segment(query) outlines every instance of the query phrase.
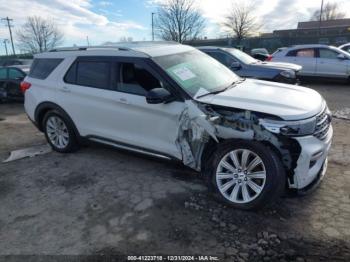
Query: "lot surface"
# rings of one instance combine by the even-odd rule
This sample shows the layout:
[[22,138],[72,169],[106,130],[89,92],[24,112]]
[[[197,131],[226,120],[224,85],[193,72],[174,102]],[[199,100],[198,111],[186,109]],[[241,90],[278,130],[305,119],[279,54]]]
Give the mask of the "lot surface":
[[[6,163],[0,163],[0,255],[25,255],[29,254],[54,255],[64,254],[69,255],[89,254],[144,255],[166,254],[181,255],[214,255],[225,261],[350,261],[350,121],[334,119],[335,134],[327,175],[318,189],[313,194],[303,197],[284,197],[270,208],[255,212],[246,212],[227,208],[208,195],[205,185],[195,172],[178,165],[100,146],[84,147],[76,153],[63,155],[53,152],[47,154]],[[0,160],[5,159],[12,150],[45,143],[44,137],[28,120],[20,104],[2,104],[0,108],[0,148]],[[350,106],[350,87],[345,85],[327,85],[311,86],[323,94],[332,110],[339,110]]]

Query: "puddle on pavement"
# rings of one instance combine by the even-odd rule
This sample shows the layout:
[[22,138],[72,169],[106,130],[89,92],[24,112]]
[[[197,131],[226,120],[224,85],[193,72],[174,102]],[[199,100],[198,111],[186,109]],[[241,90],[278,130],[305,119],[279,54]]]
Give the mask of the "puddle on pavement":
[[13,161],[29,157],[34,157],[38,155],[46,154],[52,151],[51,147],[47,144],[43,145],[39,145],[16,150],[10,152],[10,156],[5,160],[2,162],[4,163]]

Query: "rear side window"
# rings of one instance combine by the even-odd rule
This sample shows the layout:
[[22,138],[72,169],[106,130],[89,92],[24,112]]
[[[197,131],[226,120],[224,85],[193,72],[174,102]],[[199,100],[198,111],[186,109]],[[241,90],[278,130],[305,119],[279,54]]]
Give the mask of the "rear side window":
[[52,72],[63,60],[64,59],[53,59],[49,58],[51,59],[34,59],[34,60],[29,73],[29,76],[33,78],[42,79],[42,80],[47,78]]
[[303,49],[293,50],[288,52],[287,56],[300,57],[307,57],[311,58],[315,57],[315,50],[312,48],[306,48],[308,49]]
[[70,68],[64,78],[65,82],[78,85],[85,86],[93,87],[103,89],[110,89],[110,79],[111,63],[103,61],[76,61]]
[[18,70],[13,68],[9,68],[9,79],[19,79],[24,77],[25,75],[25,74]]

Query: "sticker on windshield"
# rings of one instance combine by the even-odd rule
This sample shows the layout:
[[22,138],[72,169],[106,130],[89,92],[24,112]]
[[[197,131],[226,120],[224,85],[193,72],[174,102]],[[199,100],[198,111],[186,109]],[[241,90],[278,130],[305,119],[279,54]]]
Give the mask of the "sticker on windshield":
[[173,73],[183,81],[185,81],[193,78],[197,76],[187,67],[185,66],[181,66],[183,67],[178,67],[172,70]]
[[193,88],[191,87],[195,86],[198,81],[198,76],[195,74],[193,68],[192,70],[193,65],[190,63],[182,63],[171,67],[166,70],[169,74],[169,75],[173,77],[175,81],[177,81],[183,88],[188,89]]

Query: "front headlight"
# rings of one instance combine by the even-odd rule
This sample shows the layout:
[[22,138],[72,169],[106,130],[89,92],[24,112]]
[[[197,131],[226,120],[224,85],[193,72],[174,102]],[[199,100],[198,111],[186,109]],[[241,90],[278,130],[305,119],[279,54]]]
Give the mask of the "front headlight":
[[285,70],[287,71],[283,71],[279,74],[287,78],[295,78],[296,76],[295,71],[291,70]]
[[301,136],[310,135],[314,133],[316,124],[316,117],[298,121],[278,121],[267,119],[259,119],[259,124],[263,126],[264,128],[273,133],[280,134],[288,136]]

